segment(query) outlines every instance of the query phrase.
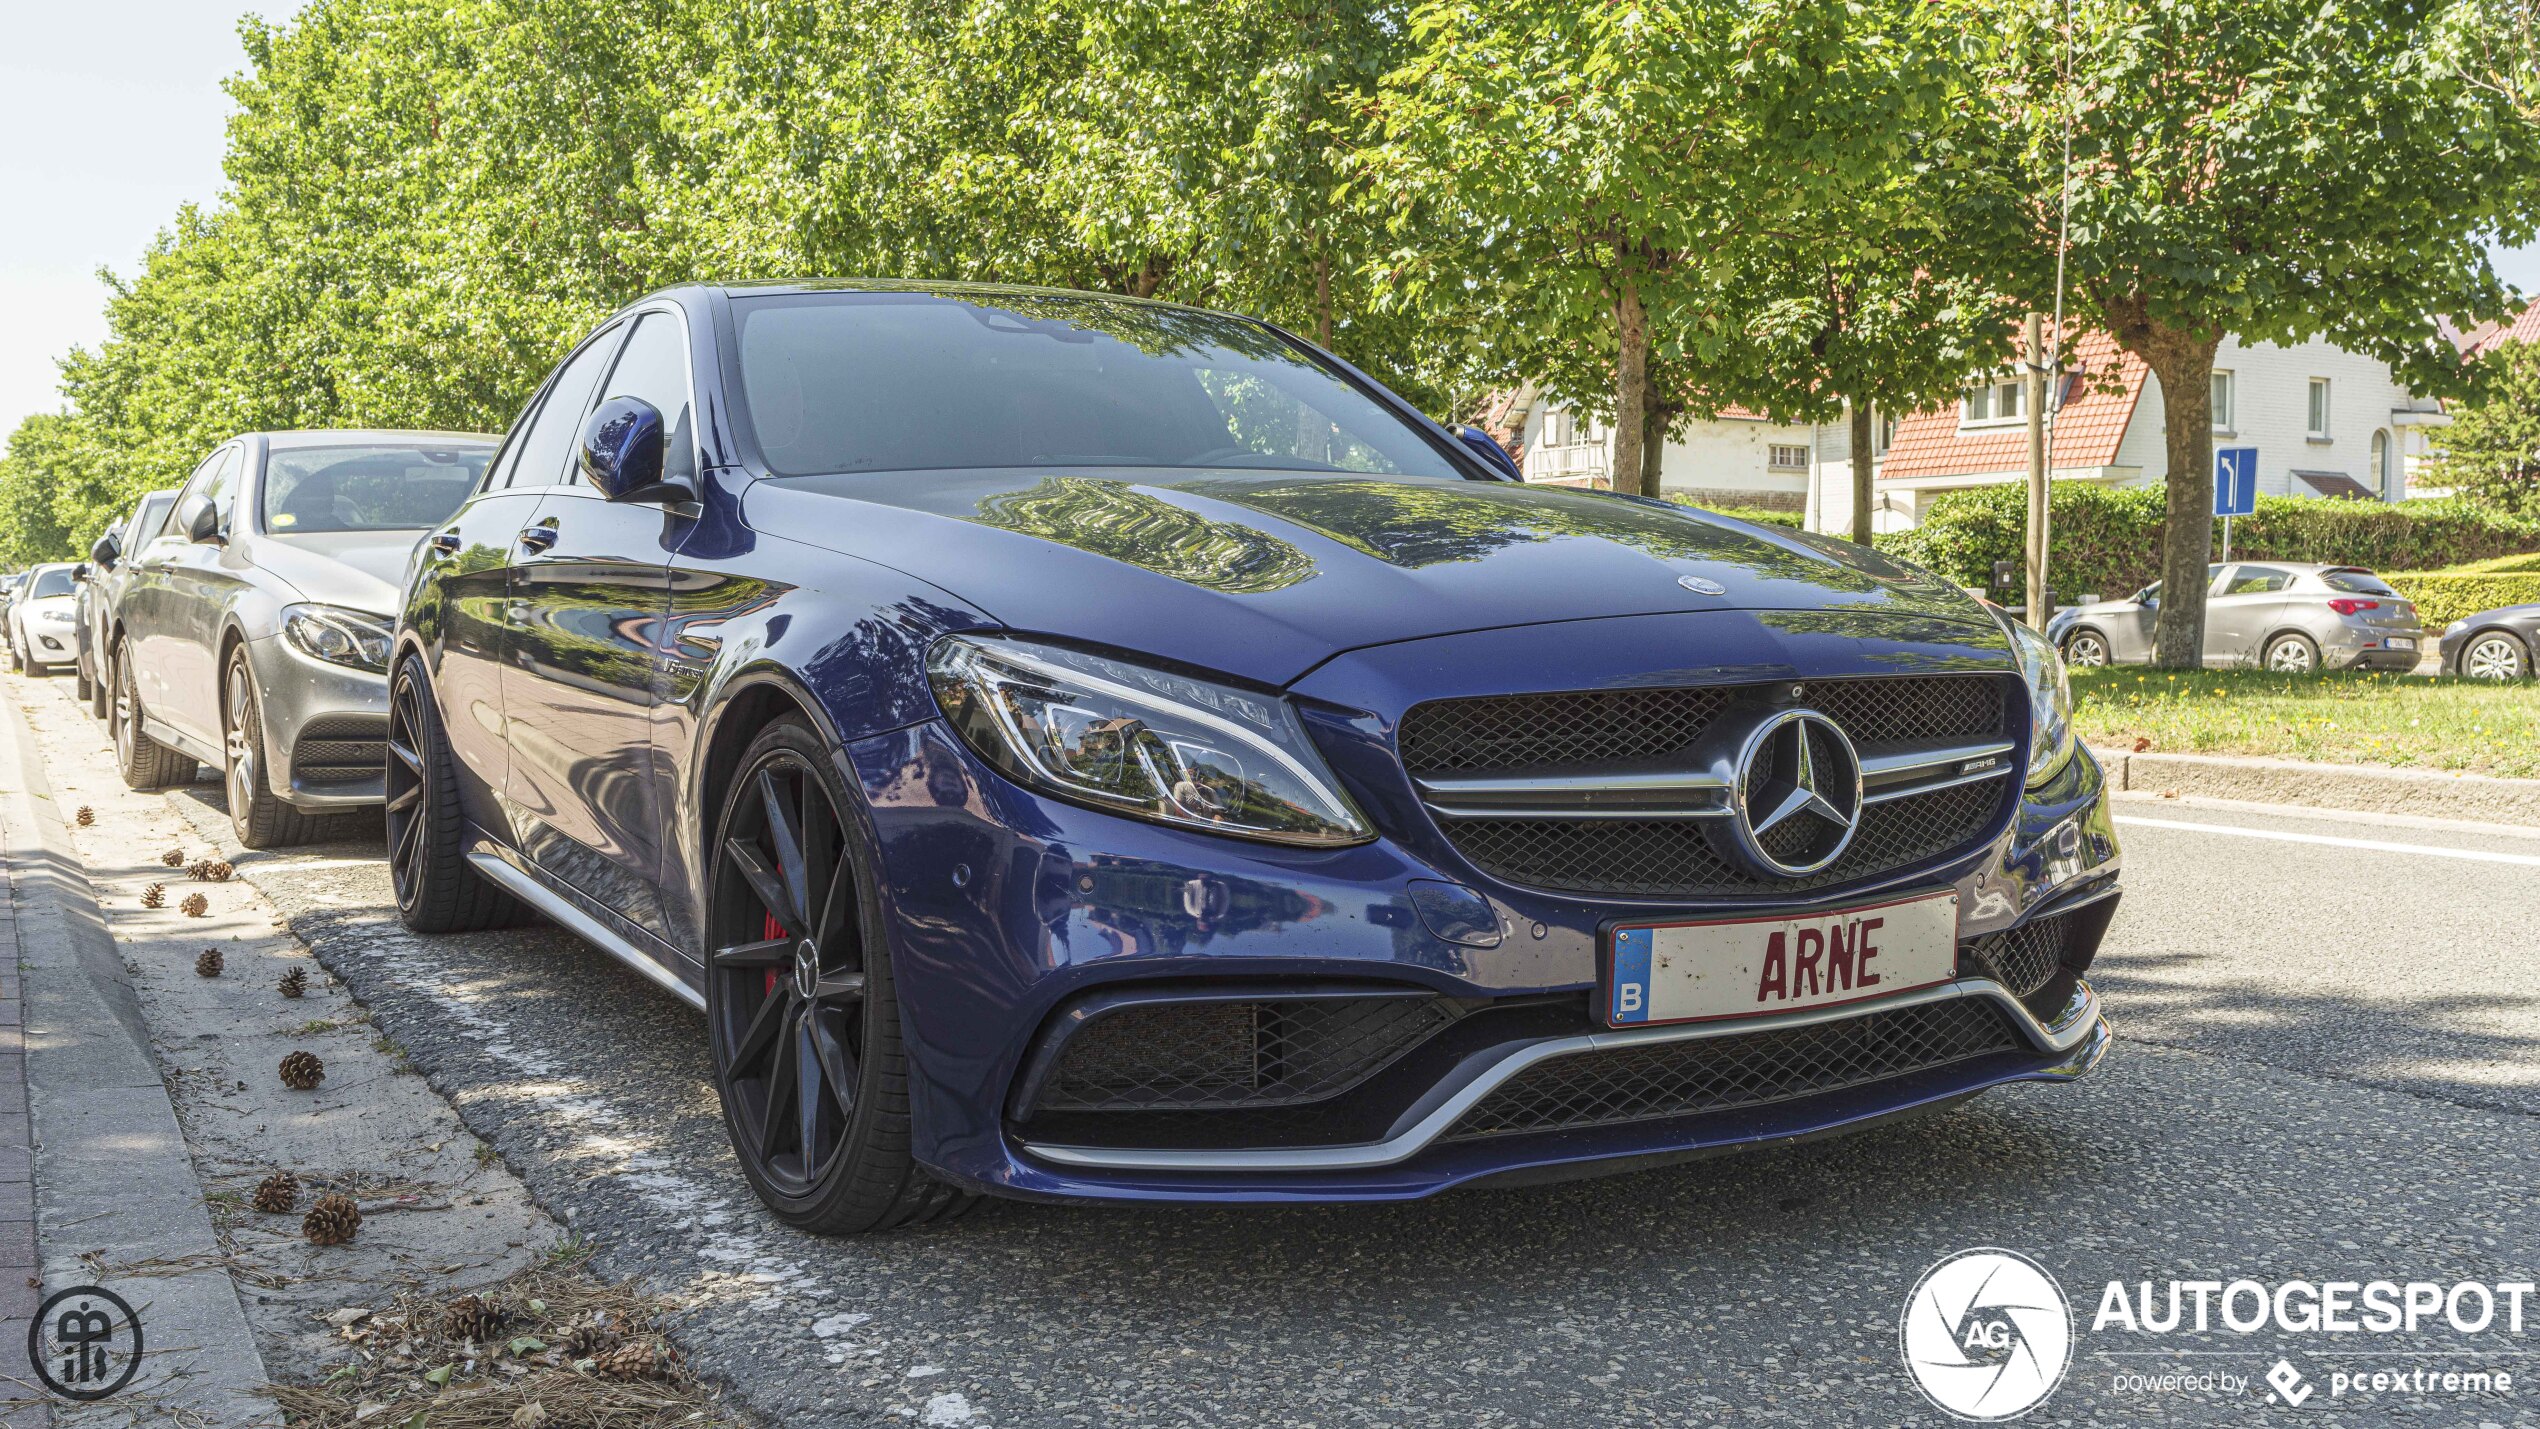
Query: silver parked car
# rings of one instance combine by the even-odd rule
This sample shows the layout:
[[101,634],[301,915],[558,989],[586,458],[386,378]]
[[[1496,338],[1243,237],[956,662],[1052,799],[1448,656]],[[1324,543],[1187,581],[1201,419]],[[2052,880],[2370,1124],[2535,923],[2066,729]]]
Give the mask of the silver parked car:
[[[2271,562],[2218,563],[2210,567],[2203,662],[2207,668],[2258,667],[2289,673],[2354,668],[2406,671],[2417,666],[2426,638],[2414,605],[2373,574],[2357,567]],[[2157,582],[2127,598],[2064,608],[2051,617],[2046,631],[2073,667],[2150,662],[2161,589]]]
[[107,633],[110,721],[123,778],[136,789],[190,780],[198,760],[222,770],[232,824],[243,844],[257,849],[309,838],[312,815],[381,801],[387,720],[386,659],[405,566],[417,540],[458,507],[480,480],[496,444],[491,436],[438,432],[316,431],[248,434],[224,443],[196,468],[161,521],[124,558],[131,568]]
[[127,515],[117,521],[92,544],[87,578],[81,582],[74,621],[78,697],[87,703],[93,717],[107,718],[109,685],[104,672],[105,646],[103,632],[111,627],[119,595],[128,583],[128,569],[122,557],[142,544],[145,532],[154,531],[162,522],[177,493],[172,489],[147,492]]

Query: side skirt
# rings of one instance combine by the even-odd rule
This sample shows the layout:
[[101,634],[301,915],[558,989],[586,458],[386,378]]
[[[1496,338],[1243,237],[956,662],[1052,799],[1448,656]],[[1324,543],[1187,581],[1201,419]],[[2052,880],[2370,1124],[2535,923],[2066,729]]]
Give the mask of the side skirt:
[[704,1011],[704,996],[682,978],[527,873],[496,855],[478,852],[466,856],[478,873],[582,939],[603,950],[696,1009]]

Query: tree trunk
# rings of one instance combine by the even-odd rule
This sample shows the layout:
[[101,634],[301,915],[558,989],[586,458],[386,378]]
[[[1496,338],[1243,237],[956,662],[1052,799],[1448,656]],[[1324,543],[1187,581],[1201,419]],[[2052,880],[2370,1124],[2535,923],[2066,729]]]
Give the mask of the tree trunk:
[[2141,357],[2161,384],[2165,411],[2167,516],[2161,566],[2163,587],[2155,634],[2155,665],[2180,671],[2202,667],[2207,593],[2214,532],[2211,374],[2220,339],[2149,318],[2139,298],[2129,306],[2112,304],[2112,329],[2120,344]]
[[1642,459],[1638,489],[1642,494],[1654,497],[1661,496],[1663,489],[1663,458],[1668,432],[1675,410],[1663,401],[1657,389],[1653,373],[1644,388]]
[[1635,491],[1643,474],[1644,416],[1647,395],[1649,341],[1646,315],[1632,277],[1622,278],[1615,305],[1618,341],[1615,414],[1609,484],[1615,491]]
[[1849,432],[1852,497],[1851,540],[1862,545],[1871,545],[1874,459],[1873,446],[1873,411],[1870,402],[1856,400],[1850,403]]

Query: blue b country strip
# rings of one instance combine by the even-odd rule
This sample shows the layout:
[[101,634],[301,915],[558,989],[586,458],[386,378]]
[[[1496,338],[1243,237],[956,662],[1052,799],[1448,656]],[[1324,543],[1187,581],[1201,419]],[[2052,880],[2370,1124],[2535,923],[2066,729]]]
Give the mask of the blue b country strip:
[[1653,941],[1651,930],[1644,928],[1619,929],[1614,936],[1612,975],[1610,981],[1609,1025],[1645,1022],[1648,1016],[1650,971]]

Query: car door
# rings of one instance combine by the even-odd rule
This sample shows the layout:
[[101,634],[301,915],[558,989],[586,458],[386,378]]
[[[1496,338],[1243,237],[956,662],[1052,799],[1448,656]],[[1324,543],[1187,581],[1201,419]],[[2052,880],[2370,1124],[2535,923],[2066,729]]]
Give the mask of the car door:
[[2288,601],[2295,573],[2279,567],[2252,563],[2238,563],[2224,568],[2217,577],[2208,598],[2203,662],[2208,669],[2256,664],[2262,643]]
[[[568,462],[568,479],[548,489],[521,540],[513,577],[503,691],[510,756],[506,787],[521,848],[545,871],[650,934],[664,932],[656,886],[667,811],[655,785],[651,722],[662,681],[660,634],[667,615],[670,559],[692,523],[653,504],[609,501]],[[687,336],[676,310],[640,313],[592,405],[619,397],[639,397],[661,410],[670,439],[666,471],[694,474]]]
[[223,539],[197,543],[188,536],[196,512],[208,508],[219,531],[228,530],[246,446],[235,441],[225,446],[191,478],[145,553],[134,591],[140,607],[129,619],[137,688],[150,715],[177,733],[206,748],[219,748],[216,643],[221,602],[237,582]]

